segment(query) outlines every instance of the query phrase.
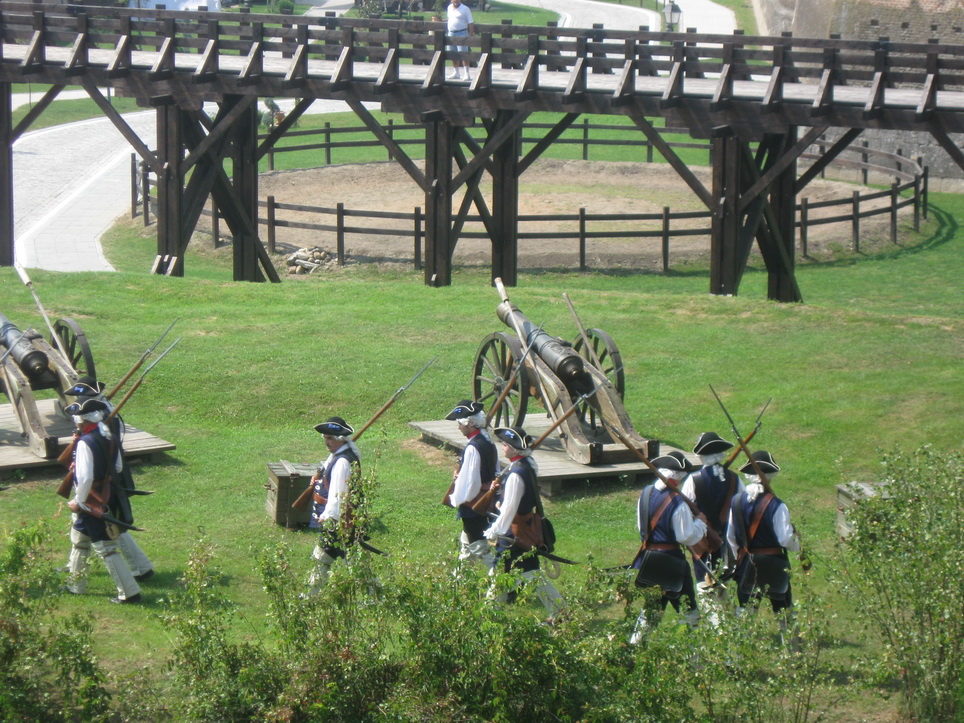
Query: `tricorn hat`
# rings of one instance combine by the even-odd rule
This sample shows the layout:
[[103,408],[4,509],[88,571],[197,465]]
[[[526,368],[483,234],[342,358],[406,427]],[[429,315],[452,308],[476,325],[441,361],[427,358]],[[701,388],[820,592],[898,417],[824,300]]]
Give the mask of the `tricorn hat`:
[[102,394],[105,388],[105,384],[96,380],[93,376],[87,375],[79,377],[75,385],[65,392],[66,395],[75,396],[96,396]]
[[694,453],[705,456],[720,453],[732,448],[733,444],[723,439],[717,434],[713,432],[704,432],[699,437],[693,449]]
[[476,414],[484,410],[484,405],[475,401],[464,399],[458,403],[455,407],[445,418],[446,420],[453,421],[467,418]]
[[[752,457],[756,464],[763,473],[770,474],[779,472],[780,468],[773,459],[769,452],[760,450],[753,453]],[[746,474],[756,474],[756,469],[753,462],[747,461],[743,466],[739,468],[740,472]]]
[[697,468],[689,462],[681,451],[673,450],[673,451],[655,458],[651,460],[651,464],[658,469],[666,469],[674,471],[691,472]]
[[354,429],[342,418],[334,415],[327,420],[315,426],[314,429],[318,432],[324,435],[328,435],[338,437],[348,436],[354,433]]
[[86,397],[78,399],[78,401],[67,406],[64,410],[66,414],[73,416],[80,416],[93,413],[99,411],[107,412],[109,408],[106,402],[100,399],[93,397]]
[[522,451],[529,449],[533,441],[531,437],[520,427],[499,427],[494,430],[495,435],[502,441],[517,450]]

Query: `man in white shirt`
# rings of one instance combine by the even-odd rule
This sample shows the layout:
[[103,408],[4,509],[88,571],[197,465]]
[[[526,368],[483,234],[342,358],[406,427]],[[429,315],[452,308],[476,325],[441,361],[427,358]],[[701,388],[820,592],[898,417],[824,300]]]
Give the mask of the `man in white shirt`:
[[[470,33],[475,35],[474,20],[471,10],[459,0],[452,0],[447,8],[447,35],[458,37],[467,37]],[[464,76],[465,80],[471,80],[470,66],[467,60],[455,59],[453,63],[454,70],[449,79],[463,79],[462,70],[464,66]],[[468,53],[468,46],[458,45],[449,45],[446,49],[450,52]]]

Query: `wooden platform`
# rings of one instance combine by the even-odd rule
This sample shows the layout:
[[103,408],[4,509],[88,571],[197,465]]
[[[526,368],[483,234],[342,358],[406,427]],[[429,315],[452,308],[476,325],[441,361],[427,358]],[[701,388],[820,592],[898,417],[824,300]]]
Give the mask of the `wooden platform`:
[[[558,434],[554,433],[532,454],[539,467],[538,479],[542,493],[550,497],[576,482],[591,480],[614,479],[618,477],[631,477],[640,486],[645,478],[651,478],[652,474],[642,462],[627,462],[591,465],[583,465],[572,461],[567,455]],[[420,432],[422,440],[432,445],[459,451],[463,450],[467,441],[459,431],[457,425],[450,420],[409,422],[411,426]],[[541,435],[551,425],[547,418],[526,418],[525,430],[534,437]],[[661,443],[660,454],[664,454],[677,448]],[[687,458],[699,465],[698,456],[683,451]],[[504,465],[508,462],[500,453],[500,461]]]
[[[57,460],[38,457],[31,451],[26,439],[21,436],[21,427],[14,407],[10,404],[0,405],[0,472],[12,470],[58,465]],[[175,449],[175,445],[125,423],[124,449],[126,458],[139,457],[153,458],[157,454]],[[37,401],[38,410],[49,433],[57,435],[59,447],[65,447],[70,441],[74,426],[72,422],[55,413],[57,399],[46,399]]]

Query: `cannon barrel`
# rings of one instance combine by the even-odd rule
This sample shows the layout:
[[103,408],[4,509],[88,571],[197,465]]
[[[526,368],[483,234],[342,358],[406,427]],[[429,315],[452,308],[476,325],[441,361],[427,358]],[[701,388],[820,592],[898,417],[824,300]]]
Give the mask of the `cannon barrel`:
[[498,306],[497,313],[501,321],[511,328],[517,330],[524,338],[526,344],[531,344],[534,351],[549,367],[570,390],[586,391],[592,388],[592,381],[585,369],[583,358],[569,345],[550,335],[534,324],[510,301],[506,300]]
[[0,313],[0,342],[9,352],[9,356],[28,377],[35,378],[41,376],[48,368],[49,361],[47,355],[43,352],[34,348],[31,342],[22,334],[20,329],[5,316]]

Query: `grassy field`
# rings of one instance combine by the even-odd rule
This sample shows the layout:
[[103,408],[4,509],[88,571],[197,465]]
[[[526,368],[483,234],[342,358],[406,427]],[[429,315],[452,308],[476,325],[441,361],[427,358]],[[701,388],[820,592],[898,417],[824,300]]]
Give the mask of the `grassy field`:
[[[214,542],[228,596],[239,604],[238,635],[262,636],[263,591],[251,561],[254,552],[286,538],[302,550],[305,573],[314,536],[272,525],[264,510],[268,461],[314,462],[326,455],[313,425],[335,413],[359,426],[432,356],[440,358],[359,443],[367,466],[377,466],[382,492],[375,505],[381,517],[373,542],[404,560],[450,566],[457,536],[452,512],[437,502],[451,478],[452,456],[419,444],[408,421],[441,418],[457,400],[468,395],[474,352],[487,333],[505,329],[494,314],[498,299],[483,270],[457,269],[451,288],[427,289],[416,272],[357,267],[274,285],[234,283],[226,259],[193,252],[185,279],[146,276],[155,242],[135,226],[119,225],[104,243],[117,274],[62,274],[34,271],[32,277],[51,318],[72,317],[81,324],[91,342],[101,379],[114,383],[175,317],[181,345],[158,366],[124,412],[128,421],[178,445],[160,464],[135,468],[139,485],[158,494],[136,501],[141,543],[158,567],[141,606],[105,606],[113,585],[95,561],[89,596],[64,598],[62,610],[94,614],[99,655],[113,669],[133,664],[161,679],[172,639],[158,615],[184,569],[187,553],[201,530]],[[834,570],[835,484],[878,478],[881,450],[930,444],[946,450],[959,448],[964,390],[960,370],[964,300],[959,270],[964,241],[955,219],[964,214],[964,198],[934,195],[931,221],[921,234],[887,255],[802,267],[798,275],[806,304],[782,305],[765,301],[766,274],[751,268],[737,298],[710,297],[705,269],[670,275],[524,274],[511,299],[552,333],[572,339],[577,333],[561,294],[568,292],[586,325],[608,330],[621,349],[627,377],[626,407],[639,431],[688,450],[699,433],[710,429],[731,436],[707,384],[714,384],[741,426],[748,429],[764,401],[774,397],[754,446],[770,450],[784,470],[774,484],[815,554],[812,588],[832,595],[823,578]],[[626,562],[637,548],[634,505],[639,489],[627,484],[586,486],[546,504],[559,536],[559,553],[580,559],[591,553],[603,566]],[[0,529],[6,532],[29,520],[51,517],[62,534],[54,560],[66,560],[69,515],[54,493],[58,471],[17,474],[0,499]],[[44,326],[30,295],[11,268],[0,269],[0,311],[22,326]],[[837,655],[866,647],[842,608]],[[577,568],[559,580],[563,593],[581,573]],[[882,704],[866,700],[866,711]]]

